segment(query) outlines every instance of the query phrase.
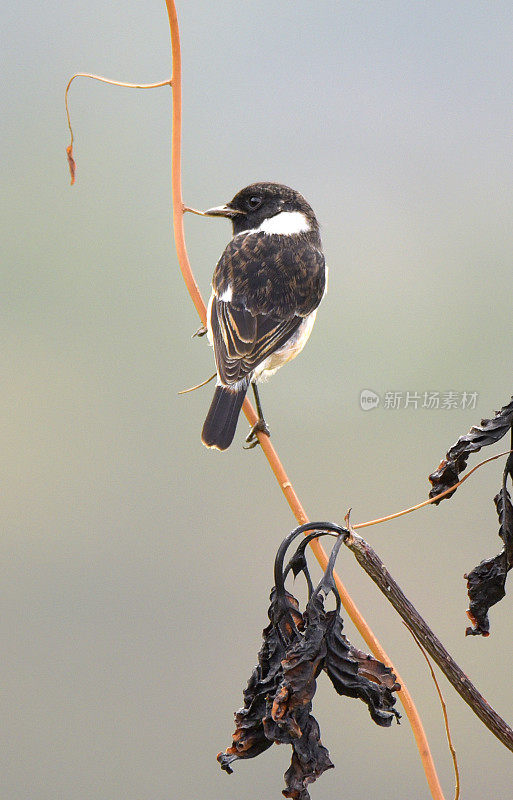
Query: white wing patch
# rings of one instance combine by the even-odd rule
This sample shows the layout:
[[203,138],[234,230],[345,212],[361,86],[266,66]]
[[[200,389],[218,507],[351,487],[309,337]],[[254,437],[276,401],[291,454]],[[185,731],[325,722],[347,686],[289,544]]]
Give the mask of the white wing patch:
[[233,295],[233,289],[231,285],[228,285],[228,286],[223,293],[219,296],[219,300],[223,302],[231,302]]

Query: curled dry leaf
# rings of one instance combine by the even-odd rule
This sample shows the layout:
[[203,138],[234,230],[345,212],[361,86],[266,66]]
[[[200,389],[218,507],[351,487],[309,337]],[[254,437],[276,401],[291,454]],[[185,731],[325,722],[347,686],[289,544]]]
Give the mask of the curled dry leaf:
[[290,766],[284,775],[286,786],[282,793],[286,797],[295,800],[307,800],[310,796],[306,787],[313,782],[326,770],[335,767],[330,759],[328,749],[321,744],[319,725],[313,716],[309,715],[304,728],[302,736],[292,742],[293,751]]
[[489,608],[499,602],[505,595],[505,586],[507,574],[513,565],[513,506],[504,481],[503,487],[494,499],[500,525],[499,534],[504,544],[502,551],[494,557],[483,561],[469,573],[465,575],[470,602],[467,614],[473,626],[466,629],[466,635],[477,635],[488,636],[490,625],[488,615]]
[[[488,610],[505,596],[505,585],[507,574],[513,564],[513,508],[506,486],[507,477],[513,475],[513,460],[510,454],[505,468],[503,486],[494,499],[500,525],[499,534],[503,540],[504,546],[501,552],[493,558],[484,560],[465,576],[470,603],[467,614],[472,623],[466,630],[466,635],[476,635],[489,636],[489,625]],[[461,473],[465,468],[470,454],[499,441],[513,426],[513,399],[490,419],[483,419],[480,426],[474,426],[451,447],[437,469],[429,477],[432,487],[429,496],[433,498],[455,486]],[[444,497],[451,497],[456,488],[450,492]],[[439,503],[444,498],[440,498],[435,504]]]
[[[340,600],[333,577],[335,559],[343,539],[341,534],[333,548],[326,571],[317,587],[313,588],[306,561],[305,544],[315,536],[326,535],[318,530],[302,542],[287,567],[282,568],[285,551],[295,536],[289,536],[279,548],[275,563],[276,586],[271,593],[271,604],[268,612],[270,623],[263,633],[263,644],[258,656],[258,662],[244,692],[244,706],[235,714],[236,728],[230,748],[218,755],[221,768],[231,774],[234,760],[257,756],[274,743],[289,743],[292,748],[291,764],[285,775],[284,796],[298,800],[309,800],[308,786],[326,770],[333,767],[328,751],[321,742],[319,725],[312,714],[312,702],[316,691],[317,679],[323,670],[327,673],[338,694],[362,699],[368,706],[372,718],[378,725],[387,726],[400,715],[392,708],[396,700],[392,693],[400,688],[391,669],[353,647],[342,633],[343,624],[340,614]],[[291,571],[296,576],[303,572],[310,597],[302,614],[298,602],[285,588],[285,577]],[[331,591],[335,596],[336,610],[326,612],[324,606],[325,599]]]
[[283,599],[273,589],[268,615],[271,623],[263,630],[263,643],[258,656],[258,662],[243,693],[244,706],[235,713],[236,729],[232,738],[232,746],[217,756],[222,769],[229,773],[233,771],[230,764],[237,759],[253,758],[270,747],[274,740],[267,737],[264,727],[264,720],[267,714],[268,697],[273,697],[278,690],[282,677],[281,661],[285,656],[285,641],[302,628],[302,617],[298,609],[299,603],[288,591]]
[[378,726],[389,727],[394,717],[399,721],[400,715],[393,707],[396,700],[393,693],[401,689],[391,669],[372,657],[353,647],[342,632],[342,621],[339,616],[333,616],[327,635],[327,655],[324,667],[338,694],[360,699],[367,704],[372,719]]
[[[456,443],[450,448],[438,467],[429,477],[432,487],[429,496],[434,497],[449,489],[458,482],[459,476],[465,468],[470,454],[478,451],[483,447],[493,444],[499,440],[511,429],[513,422],[513,397],[512,400],[499,411],[495,415],[494,419],[483,419],[480,426],[473,426],[468,433],[460,437]],[[443,499],[451,497],[453,493],[449,493]]]
[[73,146],[71,143],[66,149],[67,156],[70,173],[70,181],[71,185],[74,185],[75,181],[76,167],[76,163],[73,156]]
[[[301,738],[312,707],[312,700],[316,690],[316,679],[322,669],[326,653],[325,630],[325,621],[316,616],[313,620],[308,604],[304,614],[305,632],[287,651],[282,664],[283,677],[273,702],[271,716],[279,731],[272,734],[275,741],[282,740],[290,742],[293,738]],[[281,733],[286,734],[283,739]]]
[[391,668],[386,666],[372,656],[360,650],[349,644],[351,656],[358,661],[358,673],[370,681],[390,690],[392,692],[400,690],[400,684],[397,683],[396,678]]

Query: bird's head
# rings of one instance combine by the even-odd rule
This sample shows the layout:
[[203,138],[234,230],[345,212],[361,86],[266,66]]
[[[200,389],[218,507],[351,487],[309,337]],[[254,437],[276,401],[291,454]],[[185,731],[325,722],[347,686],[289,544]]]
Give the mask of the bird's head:
[[283,234],[303,233],[312,230],[318,230],[318,224],[313,210],[301,194],[287,186],[281,184],[265,182],[258,182],[250,185],[241,190],[227,204],[209,209],[203,213],[207,215],[226,217],[232,221],[234,235],[249,230],[261,229],[263,232]]

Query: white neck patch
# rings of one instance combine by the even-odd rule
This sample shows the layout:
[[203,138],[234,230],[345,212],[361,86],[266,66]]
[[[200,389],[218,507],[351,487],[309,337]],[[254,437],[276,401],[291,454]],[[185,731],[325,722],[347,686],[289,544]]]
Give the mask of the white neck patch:
[[270,235],[274,234],[279,235],[289,235],[305,233],[312,229],[305,215],[301,212],[297,211],[292,212],[282,212],[272,217],[265,219],[258,228],[248,229],[239,232],[236,236],[245,236],[258,233],[264,233]]
[[296,211],[285,211],[265,220],[256,231],[268,234],[289,235],[303,233],[310,231],[311,227],[306,217],[302,212]]

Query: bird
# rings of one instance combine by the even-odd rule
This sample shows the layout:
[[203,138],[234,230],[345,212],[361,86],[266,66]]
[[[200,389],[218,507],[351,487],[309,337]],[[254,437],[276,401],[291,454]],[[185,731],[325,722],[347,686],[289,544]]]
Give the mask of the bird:
[[327,289],[327,272],[317,219],[310,205],[298,191],[279,183],[259,182],[243,188],[226,204],[203,211],[206,216],[228,218],[233,224],[233,234],[214,270],[211,296],[208,304],[206,333],[215,355],[217,381],[213,399],[202,429],[202,441],[205,446],[223,451],[229,447],[233,440],[241,407],[250,384],[253,388],[259,418],[246,439],[249,449],[258,443],[257,431],[271,435],[264,419],[256,384],[265,380],[301,352],[311,333],[319,305]]

